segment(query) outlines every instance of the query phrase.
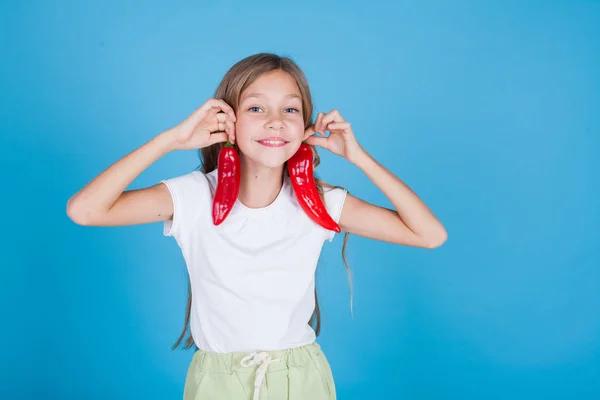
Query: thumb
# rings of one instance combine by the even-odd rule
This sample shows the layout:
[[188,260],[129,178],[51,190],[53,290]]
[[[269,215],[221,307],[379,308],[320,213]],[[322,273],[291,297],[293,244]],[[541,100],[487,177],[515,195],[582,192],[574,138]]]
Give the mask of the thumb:
[[327,142],[328,138],[326,137],[311,136],[306,139],[306,143],[310,145],[318,146],[327,149]]

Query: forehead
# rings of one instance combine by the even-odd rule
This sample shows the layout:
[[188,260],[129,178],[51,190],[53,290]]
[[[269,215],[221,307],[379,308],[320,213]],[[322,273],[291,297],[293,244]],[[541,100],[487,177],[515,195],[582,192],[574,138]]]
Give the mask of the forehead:
[[300,91],[293,77],[285,71],[277,70],[262,75],[246,88],[242,94],[240,100],[242,101],[248,98],[281,98],[285,99],[290,98],[296,98],[301,99]]

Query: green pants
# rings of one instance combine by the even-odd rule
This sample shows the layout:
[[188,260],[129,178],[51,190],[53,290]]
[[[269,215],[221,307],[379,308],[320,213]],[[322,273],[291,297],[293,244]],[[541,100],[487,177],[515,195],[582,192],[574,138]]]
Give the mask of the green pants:
[[206,399],[227,400],[335,400],[336,396],[334,382],[329,364],[318,343],[314,343],[293,349],[265,352],[213,353],[197,350],[188,369],[184,390],[184,400],[202,400]]

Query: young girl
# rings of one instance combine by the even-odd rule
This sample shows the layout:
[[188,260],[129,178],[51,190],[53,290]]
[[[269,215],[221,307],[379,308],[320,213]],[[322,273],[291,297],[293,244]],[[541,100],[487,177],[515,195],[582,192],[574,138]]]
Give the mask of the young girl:
[[[226,73],[214,96],[178,125],[160,134],[108,168],[71,198],[67,207],[68,216],[77,224],[94,226],[116,226],[164,221],[164,234],[175,238],[183,253],[189,275],[190,293],[183,332],[174,347],[181,342],[189,325],[191,333],[186,347],[197,347],[186,376],[183,399],[336,399],[335,388],[329,364],[316,340],[320,324],[314,281],[316,265],[324,242],[332,240],[337,230],[319,223],[306,209],[307,201],[298,194],[304,189],[291,179],[288,163],[306,142],[314,153],[314,167],[320,163],[314,145],[343,157],[363,171],[394,205],[395,211],[362,201],[342,188],[329,185],[317,179],[313,183],[320,196],[321,205],[346,235],[353,234],[391,243],[428,248],[439,247],[446,239],[446,230],[424,203],[399,179],[381,165],[359,145],[350,125],[337,110],[319,114],[312,123],[313,106],[306,77],[290,58],[261,53],[242,59]],[[168,152],[200,148],[203,164],[201,170],[162,181],[148,188],[126,191],[127,186],[153,162]],[[240,180],[236,197],[218,223],[217,188],[228,189],[238,175]],[[234,154],[228,147],[229,157],[239,157],[239,167],[228,165],[229,177],[219,175],[219,156],[226,141],[235,144]]]

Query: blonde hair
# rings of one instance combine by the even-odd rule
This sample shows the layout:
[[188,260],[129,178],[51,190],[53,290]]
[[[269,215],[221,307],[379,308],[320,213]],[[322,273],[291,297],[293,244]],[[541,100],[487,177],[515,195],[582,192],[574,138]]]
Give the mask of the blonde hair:
[[[313,124],[312,119],[313,107],[310,89],[304,74],[294,61],[287,57],[283,57],[269,53],[260,53],[245,58],[238,62],[229,69],[215,91],[214,98],[223,100],[237,112],[241,95],[247,87],[264,74],[272,71],[281,70],[286,72],[295,79],[301,95],[302,100],[303,116],[305,129]],[[218,155],[224,143],[219,143],[198,150],[202,165],[200,169],[205,174],[217,169]],[[174,350],[182,341],[189,326],[191,310],[191,283],[188,279],[188,297],[183,330],[173,347]],[[321,320],[315,283],[315,311],[308,322],[315,330],[317,336],[320,334]],[[351,310],[352,308],[352,278],[346,257],[346,249],[349,233],[345,232],[342,250],[342,257],[348,274],[351,291]],[[324,202],[323,188],[342,188],[338,186],[332,186],[320,180],[315,173],[315,181],[320,197]],[[314,146],[311,146],[314,156],[314,169],[320,164],[320,158]],[[190,333],[185,341],[184,349],[190,348],[195,344]],[[284,164],[284,177],[288,176],[287,169]]]

